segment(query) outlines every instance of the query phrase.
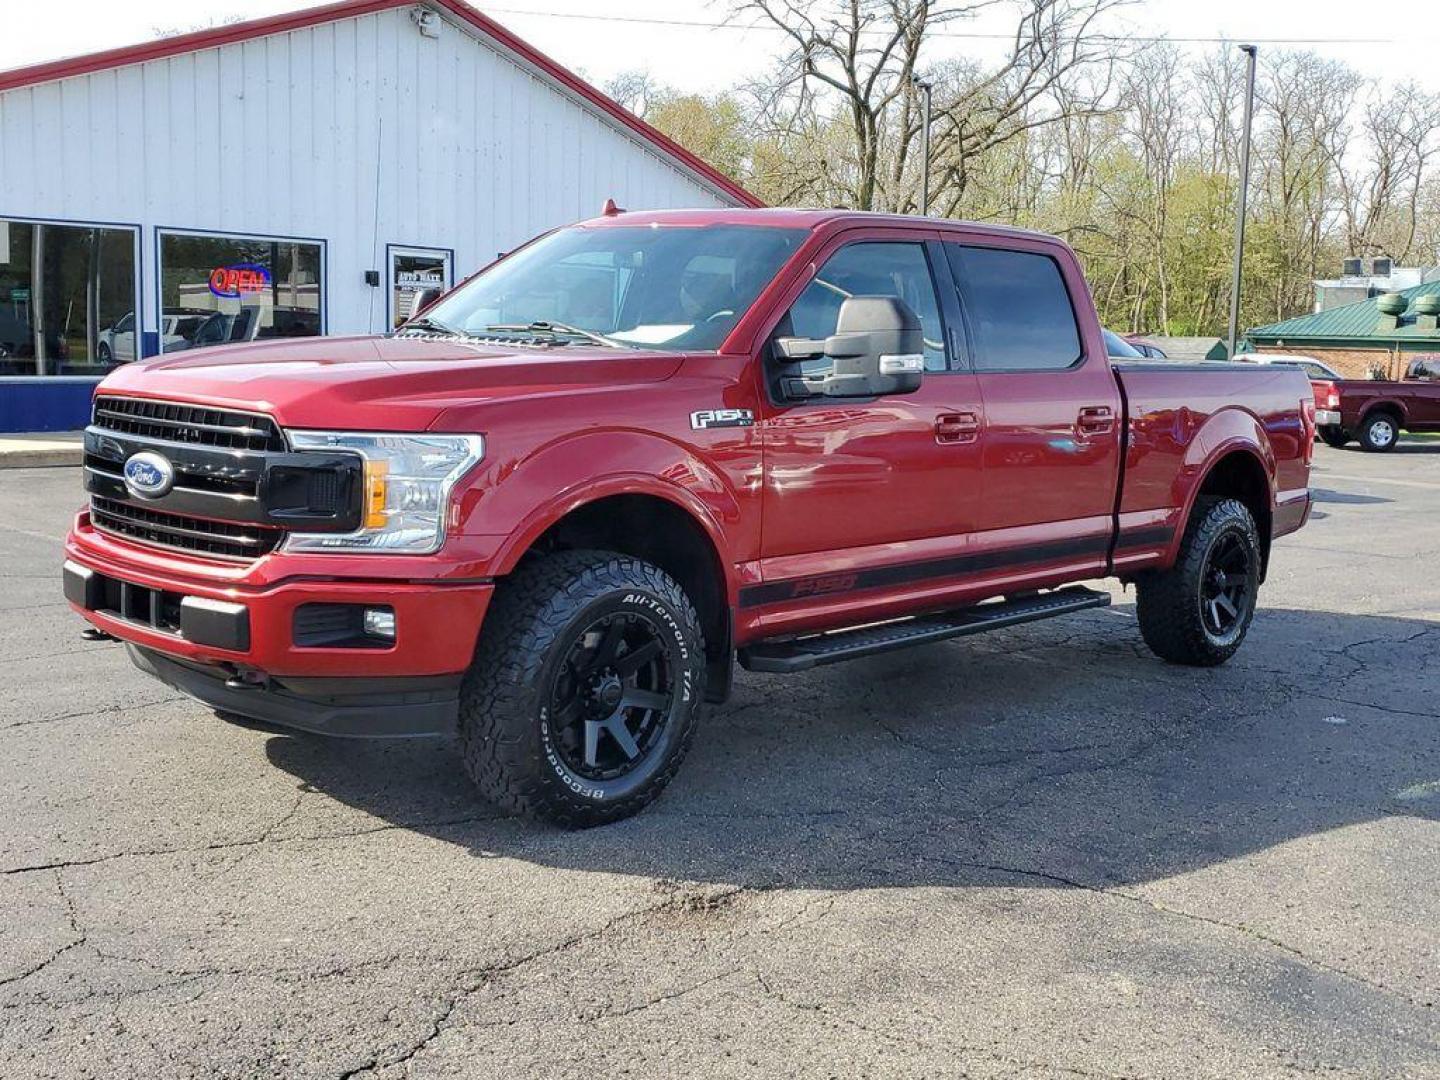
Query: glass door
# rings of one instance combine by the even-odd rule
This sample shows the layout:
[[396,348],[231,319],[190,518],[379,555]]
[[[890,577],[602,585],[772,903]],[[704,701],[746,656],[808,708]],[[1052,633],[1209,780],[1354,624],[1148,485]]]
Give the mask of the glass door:
[[429,248],[388,245],[390,291],[389,296],[388,326],[392,329],[412,317],[420,303],[434,296],[435,291],[444,292],[452,286],[453,253],[447,249]]

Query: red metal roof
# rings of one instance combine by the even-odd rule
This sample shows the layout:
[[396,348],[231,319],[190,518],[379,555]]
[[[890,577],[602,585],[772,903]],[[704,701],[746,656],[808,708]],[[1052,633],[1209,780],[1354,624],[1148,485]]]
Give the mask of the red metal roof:
[[[0,91],[8,90],[293,31],[331,21],[362,16],[394,8],[415,6],[416,0],[341,0],[335,3],[271,17],[232,24],[105,51],[0,72]],[[765,204],[722,173],[627,110],[586,81],[461,0],[421,0],[428,5],[449,12],[627,128],[742,205],[756,208]]]

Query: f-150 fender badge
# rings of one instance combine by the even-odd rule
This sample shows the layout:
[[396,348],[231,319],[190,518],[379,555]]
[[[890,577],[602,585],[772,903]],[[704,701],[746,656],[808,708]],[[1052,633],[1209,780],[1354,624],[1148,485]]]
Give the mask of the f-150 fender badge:
[[752,410],[744,409],[714,409],[691,412],[690,422],[693,429],[700,430],[717,428],[748,427],[754,425],[754,415]]

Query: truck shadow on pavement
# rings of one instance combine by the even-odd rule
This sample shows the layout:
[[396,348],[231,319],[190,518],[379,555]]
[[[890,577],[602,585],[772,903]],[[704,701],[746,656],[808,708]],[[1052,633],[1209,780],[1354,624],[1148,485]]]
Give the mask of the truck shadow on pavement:
[[1364,505],[1387,504],[1391,503],[1395,500],[1384,497],[1337,491],[1329,489],[1311,487],[1312,500],[1317,503],[1326,503],[1346,505]]
[[271,762],[314,789],[399,827],[432,835],[478,857],[505,857],[558,868],[760,888],[777,886],[824,889],[984,884],[1101,888],[1166,878],[1321,833],[1404,815],[1440,820],[1440,622],[1296,610],[1263,610],[1243,651],[1226,667],[1201,671],[1165,665],[1147,653],[1129,605],[789,677],[742,675],[731,703],[707,711],[690,756],[669,791],[643,815],[608,827],[573,834],[500,815],[473,793],[454,745],[441,741],[384,744],[276,736],[266,744]]

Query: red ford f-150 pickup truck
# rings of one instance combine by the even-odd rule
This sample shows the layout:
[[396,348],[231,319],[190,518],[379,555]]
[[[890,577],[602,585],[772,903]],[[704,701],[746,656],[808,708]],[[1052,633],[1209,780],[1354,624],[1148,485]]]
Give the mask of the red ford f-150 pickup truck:
[[65,594],[95,636],[124,640],[138,666],[218,710],[294,729],[353,736],[459,735],[467,767],[484,795],[505,807],[572,826],[608,822],[643,808],[677,771],[703,702],[726,698],[734,665],[781,673],[1090,608],[1110,598],[1075,583],[1110,576],[1136,585],[1139,628],[1153,652],[1172,662],[1210,666],[1227,660],[1247,634],[1274,539],[1307,520],[1314,403],[1301,371],[1243,366],[1111,361],[1075,254],[1051,236],[961,223],[833,211],[728,210],[613,214],[548,234],[499,260],[391,335],[226,346],[125,366],[101,383],[84,443],[88,502],[66,540]]
[[1440,432],[1440,356],[1426,356],[1411,362],[1403,380],[1311,380],[1317,407],[1316,422],[1320,438],[1330,446],[1340,448],[1355,438],[1365,450],[1383,452],[1393,449],[1402,431],[1419,432]]

